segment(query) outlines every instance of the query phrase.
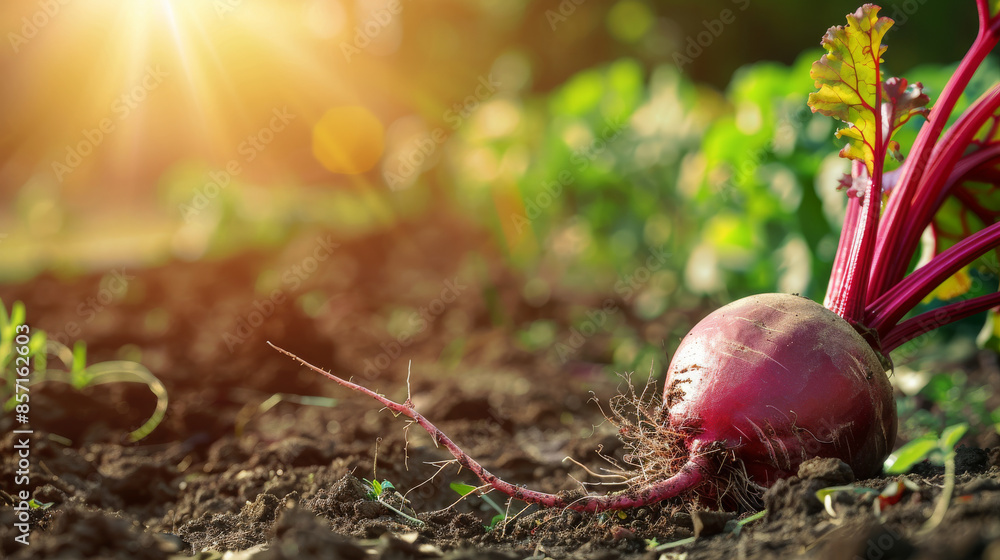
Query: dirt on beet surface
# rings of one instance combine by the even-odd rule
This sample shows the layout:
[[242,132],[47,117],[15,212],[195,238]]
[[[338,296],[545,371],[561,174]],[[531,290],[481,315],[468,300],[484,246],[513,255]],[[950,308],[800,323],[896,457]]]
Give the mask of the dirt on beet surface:
[[[488,529],[496,513],[477,495],[461,499],[450,483],[478,484],[425,435],[363,396],[346,392],[267,347],[267,340],[397,399],[406,398],[489,469],[513,482],[548,492],[579,489],[578,480],[595,480],[574,460],[595,470],[609,465],[599,457],[622,452],[614,430],[590,396],[605,403],[623,387],[603,370],[612,350],[608,334],[598,333],[561,362],[521,347],[515,331],[537,319],[553,320],[568,332],[573,306],[599,307],[604,295],[554,293],[543,306],[530,306],[522,296],[524,280],[504,267],[488,236],[456,226],[446,230],[411,224],[361,240],[338,239],[321,232],[298,239],[281,250],[193,263],[174,262],[150,269],[115,268],[126,287],[106,306],[87,303],[111,287],[104,273],[66,279],[47,273],[24,284],[0,286],[3,302],[24,301],[31,326],[58,338],[87,341],[89,363],[136,355],[165,384],[171,401],[164,422],[138,444],[123,437],[151,415],[156,400],[144,384],[106,384],[79,390],[54,381],[31,387],[30,496],[47,507],[30,508],[30,545],[20,544],[16,446],[25,442],[11,413],[1,419],[0,557],[142,559],[187,558],[279,559],[528,558],[616,559],[621,558],[1000,558],[1000,454],[995,437],[982,436],[977,447],[960,448],[954,497],[939,528],[922,532],[945,483],[942,469],[926,465],[908,476],[920,490],[905,490],[901,500],[876,514],[870,494],[840,492],[827,511],[814,493],[825,487],[851,484],[880,490],[900,477],[855,481],[846,466],[834,460],[809,461],[794,478],[779,482],[762,497],[767,516],[743,525],[737,521],[755,512],[715,513],[677,500],[603,516],[529,507],[491,495],[509,517]],[[624,318],[655,333],[683,332],[708,310],[672,312],[650,323]],[[364,478],[392,481],[382,500],[420,521],[416,524],[371,498]],[[971,380],[997,374],[993,358],[966,367]],[[330,249],[322,263],[309,259],[323,246]],[[399,336],[401,322],[416,334]]]

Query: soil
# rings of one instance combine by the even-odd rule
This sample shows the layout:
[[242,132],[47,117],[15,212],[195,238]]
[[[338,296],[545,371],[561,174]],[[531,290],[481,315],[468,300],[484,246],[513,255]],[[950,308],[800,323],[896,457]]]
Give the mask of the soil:
[[[847,491],[833,496],[834,518],[815,496],[816,489],[848,484],[881,490],[900,477],[854,481],[849,469],[834,460],[807,462],[797,476],[778,483],[764,495],[765,518],[743,525],[736,521],[754,512],[722,513],[677,501],[601,516],[529,507],[491,495],[509,514],[508,521],[487,529],[495,513],[479,496],[459,497],[450,483],[477,484],[425,435],[362,396],[346,392],[267,347],[267,340],[397,399],[406,398],[488,468],[511,481],[551,493],[580,488],[576,480],[595,480],[567,456],[595,470],[608,465],[600,456],[622,453],[616,434],[590,396],[605,404],[623,385],[604,371],[613,344],[606,332],[595,334],[564,363],[520,345],[516,332],[538,318],[557,321],[567,334],[575,310],[600,307],[603,295],[555,292],[544,302],[522,298],[524,279],[509,271],[485,235],[457,226],[448,231],[408,223],[376,236],[339,242],[327,260],[308,260],[329,237],[323,232],[303,236],[279,251],[120,271],[129,288],[99,310],[86,302],[115,287],[99,274],[63,277],[49,272],[24,284],[0,286],[0,299],[26,303],[31,327],[57,335],[71,331],[87,342],[89,363],[136,355],[165,384],[171,401],[165,420],[150,436],[134,444],[123,437],[151,415],[156,400],[144,384],[116,383],[78,389],[52,380],[31,387],[30,488],[36,502],[52,505],[31,510],[30,546],[16,542],[17,444],[13,414],[1,417],[0,556],[11,559],[64,558],[146,559],[185,558],[279,559],[528,558],[622,559],[629,558],[1000,558],[1000,447],[988,433],[960,449],[954,497],[939,528],[922,532],[945,482],[942,469],[925,463],[907,477],[919,486],[876,514],[870,495]],[[626,315],[642,332],[669,333],[695,322],[709,308],[671,313],[650,323]],[[421,521],[418,525],[370,498],[364,478],[392,481],[382,499]],[[990,368],[971,363],[969,379],[985,379]],[[400,323],[417,329],[411,339],[397,335]],[[693,541],[658,551],[653,547],[697,536]],[[272,407],[261,405],[276,393],[284,397]],[[301,396],[325,396],[334,401],[302,401]]]

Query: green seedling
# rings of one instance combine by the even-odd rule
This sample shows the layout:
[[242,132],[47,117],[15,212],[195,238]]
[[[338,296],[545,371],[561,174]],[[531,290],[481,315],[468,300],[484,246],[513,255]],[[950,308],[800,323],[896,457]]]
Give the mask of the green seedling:
[[[489,530],[494,529],[498,524],[503,522],[506,518],[506,512],[491,498],[486,494],[480,494],[480,498],[488,505],[497,512],[491,520],[490,524],[485,527]],[[451,482],[450,488],[464,498],[478,489],[474,486],[457,482]]]
[[657,546],[654,550],[660,552],[674,548],[694,543],[697,539],[697,537],[692,536],[686,538],[671,542],[662,544]]
[[374,501],[379,501],[385,492],[390,491],[395,491],[395,487],[390,481],[386,480],[380,482],[376,480],[369,481],[368,479],[362,479],[368,486],[367,498]]
[[[909,442],[890,455],[885,462],[885,469],[888,474],[898,474],[907,472],[917,463],[926,459],[939,464],[943,462],[945,469],[945,481],[942,493],[931,516],[923,526],[922,531],[929,531],[939,525],[947,511],[954,490],[955,478],[955,446],[968,429],[968,425],[963,423],[950,426],[944,430],[940,437],[929,435]],[[880,492],[876,490],[852,485],[828,487],[817,491],[816,496],[824,505],[827,512],[834,517],[838,517],[833,505],[833,496],[839,492],[848,492],[861,496],[872,496],[875,515],[880,516],[882,510],[889,506],[898,502],[906,489],[916,491],[920,488],[909,479],[901,478],[892,482]]]
[[733,521],[734,525],[732,532],[737,536],[744,527],[749,524],[764,518],[767,514],[767,510],[763,510],[761,511],[742,519]]
[[49,502],[45,503],[37,501],[36,499],[32,498],[28,503],[30,510],[39,510],[43,511],[49,509],[55,502]]
[[[46,337],[44,332],[36,329],[25,335],[21,326],[25,324],[26,313],[24,304],[18,301],[14,303],[9,314],[1,299],[0,301],[0,371],[5,384],[0,393],[4,410],[10,412],[19,402],[29,402],[27,394],[29,390],[27,380],[29,374],[44,371],[46,364],[44,349],[46,345]],[[23,343],[25,336],[28,340],[26,347]],[[35,369],[31,370],[32,361]]]
[[[380,482],[376,479],[374,480],[362,479],[368,487],[367,497],[369,500],[376,501],[405,519],[414,524],[422,526],[424,522],[414,517],[409,515],[400,509],[387,502],[386,494],[397,494],[395,487],[390,481],[386,480]],[[404,500],[400,499],[402,506]]]
[[[131,382],[145,384],[157,399],[157,405],[152,415],[137,429],[128,434],[129,440],[134,442],[145,438],[157,427],[164,417],[168,406],[168,393],[161,381],[142,365],[132,361],[118,360],[102,362],[87,366],[86,347],[84,341],[77,341],[71,349],[56,341],[47,339],[45,332],[32,327],[26,354],[14,350],[23,346],[16,343],[18,326],[25,325],[26,313],[23,303],[15,301],[8,315],[5,305],[0,300],[0,366],[5,387],[0,394],[3,398],[5,410],[9,410],[19,403],[27,401],[29,388],[39,382],[52,381],[67,383],[79,390],[89,387],[109,383]],[[48,369],[48,356],[53,356],[63,363],[65,370]],[[31,381],[26,386],[22,381],[27,377],[18,371],[24,367],[32,367]]]
[[47,352],[56,356],[67,366],[68,371],[46,369],[44,377],[39,377],[36,381],[55,381],[67,383],[78,389],[110,383],[140,383],[146,385],[157,399],[157,405],[152,415],[137,429],[128,434],[129,440],[135,442],[147,437],[159,424],[164,418],[168,405],[168,394],[162,382],[145,367],[135,362],[123,360],[106,361],[86,366],[86,346],[79,340],[71,350],[56,341],[48,341]]
[[902,474],[907,472],[917,463],[926,459],[939,464],[944,463],[947,468],[947,461],[949,454],[954,461],[954,448],[958,441],[968,430],[968,424],[962,423],[950,426],[944,430],[940,437],[931,434],[913,440],[902,446],[888,457],[885,462],[885,469],[888,474]]
[[938,446],[935,452],[940,455],[945,467],[944,486],[940,497],[931,516],[920,531],[925,532],[935,529],[941,522],[948,509],[955,485],[955,472],[956,468],[955,461],[956,455],[955,446],[968,429],[968,425],[964,423],[950,426],[944,430],[938,441]]

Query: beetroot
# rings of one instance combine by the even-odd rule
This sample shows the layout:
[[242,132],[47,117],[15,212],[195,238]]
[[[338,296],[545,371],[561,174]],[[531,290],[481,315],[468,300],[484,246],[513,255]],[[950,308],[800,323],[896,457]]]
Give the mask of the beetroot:
[[669,367],[663,401],[669,409],[669,428],[690,435],[685,444],[693,457],[721,445],[737,455],[750,479],[762,486],[770,486],[775,480],[795,474],[800,463],[811,457],[836,457],[850,465],[859,479],[877,475],[896,438],[896,413],[892,390],[879,357],[868,343],[843,319],[810,299],[784,294],[763,294],[745,298],[718,309],[696,325],[682,341]]
[[[637,467],[627,490],[607,496],[582,492],[554,495],[527,490],[497,478],[464,452],[407,402],[401,404],[287,354],[347,388],[369,395],[395,413],[410,417],[487,485],[517,499],[546,506],[592,511],[634,507],[681,495],[710,499],[726,507],[796,472],[799,464],[812,457],[841,458],[860,479],[877,474],[894,444],[897,418],[886,370],[890,369],[889,351],[930,330],[1000,305],[1000,293],[973,296],[908,319],[907,314],[951,277],[952,295],[977,260],[1000,243],[1000,158],[1000,83],[994,86],[945,129],[957,101],[976,70],[1000,39],[1000,8],[978,0],[980,32],[931,111],[921,85],[881,76],[882,38],[893,22],[868,3],[847,17],[848,26],[831,28],[821,41],[827,52],[810,71],[818,89],[808,100],[813,110],[848,123],[836,136],[848,140],[840,155],[852,160],[845,221],[824,306],[794,295],[768,294],[745,298],[711,313],[683,339],[668,369],[662,405],[648,412],[637,402],[637,422],[616,411],[629,464]],[[909,155],[904,157],[892,134],[913,118],[926,118]],[[910,268],[924,231],[933,242],[920,267]],[[890,175],[883,172],[888,153],[904,162]]]

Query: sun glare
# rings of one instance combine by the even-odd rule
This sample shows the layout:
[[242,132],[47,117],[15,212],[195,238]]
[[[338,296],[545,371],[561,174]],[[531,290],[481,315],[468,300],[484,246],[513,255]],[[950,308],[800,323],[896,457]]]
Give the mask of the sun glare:
[[[20,184],[29,176],[50,174],[64,191],[93,189],[97,177],[104,188],[151,185],[176,162],[197,161],[211,168],[223,168],[234,159],[251,179],[299,174],[316,176],[325,166],[329,173],[359,173],[374,166],[381,154],[383,124],[356,86],[368,82],[386,83],[375,66],[351,65],[338,48],[349,24],[344,7],[336,0],[133,0],[90,0],[61,7],[62,12],[46,16],[45,27],[35,29],[15,58],[6,61],[10,82],[20,86],[7,92],[8,106],[20,109],[9,117],[14,153],[6,156],[21,167]],[[349,126],[337,126],[328,113],[332,108],[358,106],[360,110],[341,114]],[[0,160],[0,173],[10,172]],[[34,170],[23,168],[34,161]]]

